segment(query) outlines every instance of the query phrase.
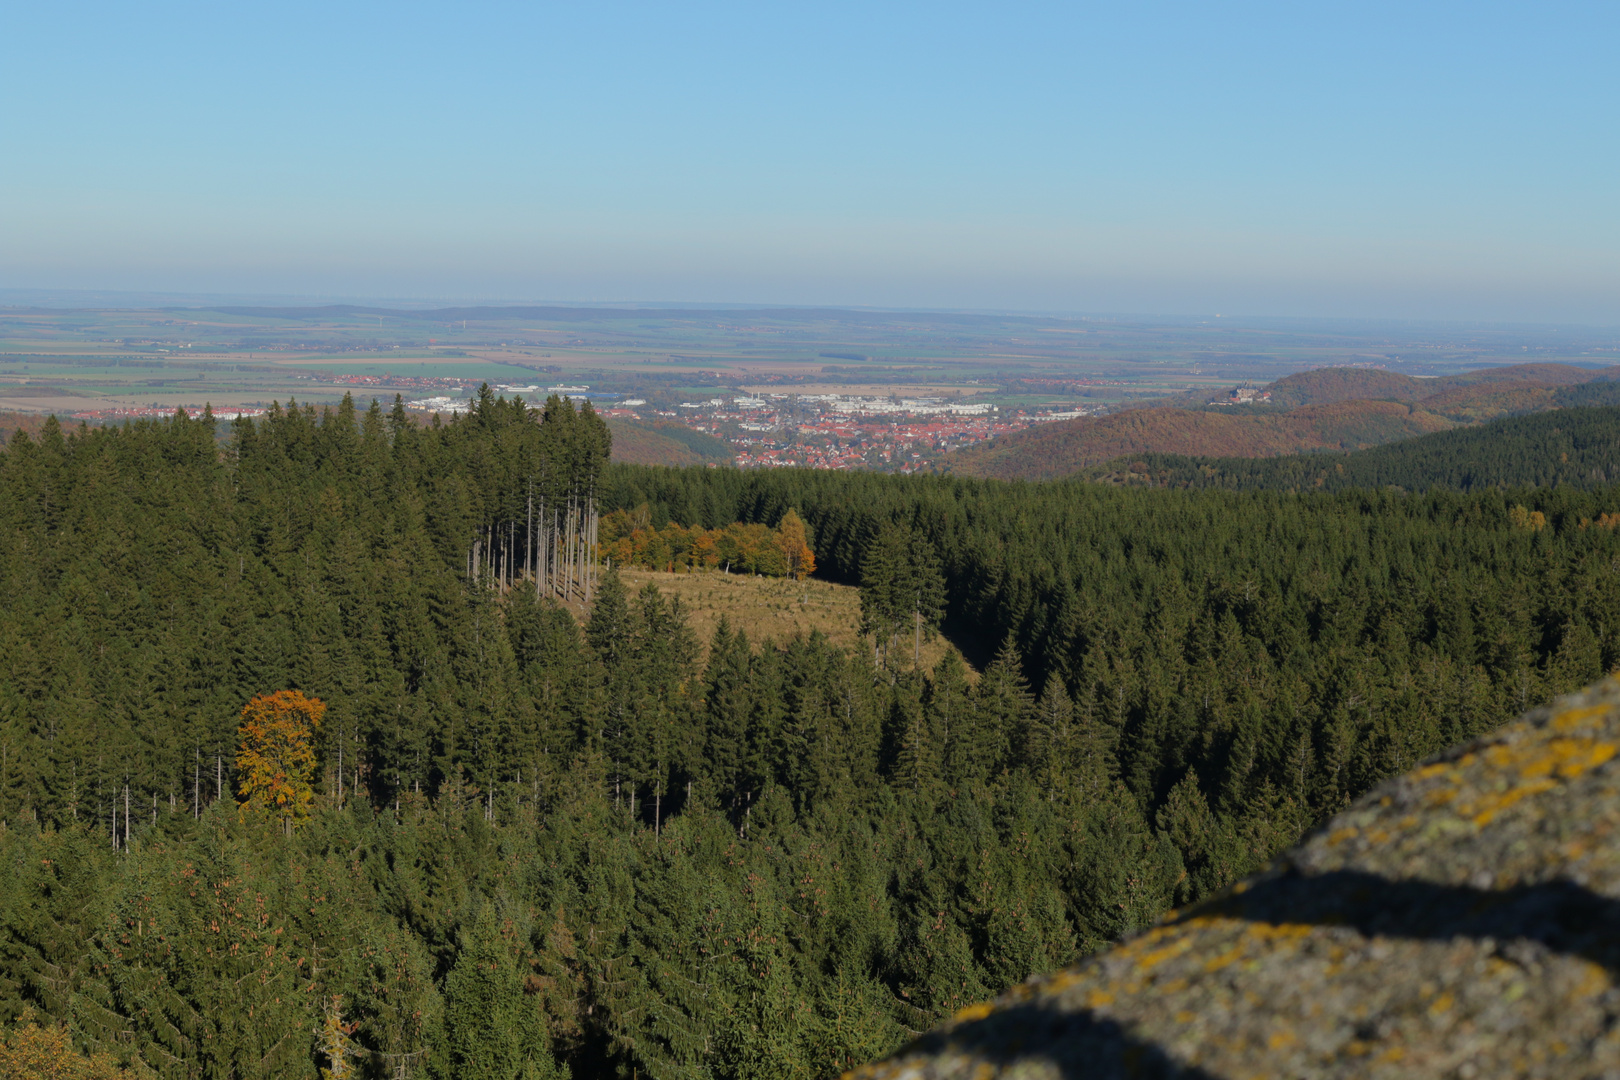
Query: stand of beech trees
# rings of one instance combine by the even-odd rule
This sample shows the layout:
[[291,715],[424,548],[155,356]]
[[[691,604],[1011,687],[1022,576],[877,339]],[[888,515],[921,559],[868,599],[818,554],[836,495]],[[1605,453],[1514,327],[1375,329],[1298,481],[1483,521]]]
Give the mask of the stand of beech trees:
[[[0,473],[0,1024],[24,1015],[66,1024],[77,1047],[165,1077],[595,1077],[824,1077],[885,1051],[959,1007],[1108,942],[1248,870],[1373,781],[1620,663],[1620,491],[1607,487],[1422,494],[1171,491],[782,471],[608,467],[608,433],[592,412],[553,399],[541,411],[483,395],[471,415],[424,429],[395,410],[281,408],[218,439],[208,416],[12,439]],[[841,650],[821,638],[756,643],[722,625],[703,664],[682,610],[651,589],[631,595],[590,557],[594,513],[645,508],[646,528],[779,524],[796,507],[823,574],[871,585],[869,647]],[[249,700],[287,689],[321,700],[315,801],[302,825],[237,808],[238,725]],[[916,640],[935,620],[980,663],[976,679],[957,660],[915,671]],[[584,627],[556,600],[593,598]]]

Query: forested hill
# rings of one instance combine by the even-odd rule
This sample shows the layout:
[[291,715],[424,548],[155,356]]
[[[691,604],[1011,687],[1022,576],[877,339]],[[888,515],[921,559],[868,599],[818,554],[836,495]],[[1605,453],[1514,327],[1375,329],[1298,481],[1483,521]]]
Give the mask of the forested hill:
[[953,475],[1051,481],[1132,453],[1172,453],[1196,455],[1276,456],[1326,450],[1353,450],[1446,429],[1453,423],[1440,415],[1393,401],[1348,401],[1331,404],[1306,406],[1287,411],[1243,407],[1203,410],[1175,407],[1129,409],[1104,416],[1052,422],[1021,430],[948,454],[942,465]]
[[[221,454],[210,418],[14,436],[0,464],[0,944],[0,1025],[31,1007],[77,1041],[162,1076],[311,1077],[342,1062],[368,1077],[646,1076],[659,1080],[835,1074],[1037,971],[1054,969],[1243,874],[1379,778],[1620,664],[1620,490],[1397,494],[1176,491],[851,474],[609,465],[601,422],[555,400],[539,411],[484,395],[466,418],[418,429],[400,411],[290,408],[234,425]],[[543,561],[523,538],[539,506],[575,508],[591,494],[647,523],[782,525],[796,507],[826,572],[891,594],[904,561],[941,567],[946,627],[984,667],[971,683],[953,652],[932,671],[912,670],[910,649],[836,648],[819,636],[760,643],[720,626],[701,669],[685,612],[652,588],[631,596],[603,572],[584,624],[523,577]],[[322,701],[313,791],[295,787],[284,814],[239,807],[257,770],[245,705],[293,690]]]
[[953,474],[1011,479],[1058,479],[1126,456],[1158,454],[1253,458],[1327,451],[1353,451],[1501,417],[1575,406],[1620,404],[1620,368],[1587,369],[1555,364],[1530,364],[1421,379],[1377,369],[1327,368],[1290,375],[1265,387],[1270,401],[1238,405],[1207,405],[1207,396],[1130,408],[1100,417],[1085,417],[1039,425],[951,453],[942,467]]
[[676,466],[703,464],[710,461],[730,464],[734,455],[726,441],[677,423],[648,423],[622,418],[609,418],[607,423],[613,438],[612,461],[636,464]]
[[1176,488],[1263,489],[1296,491],[1391,487],[1418,492],[1437,485],[1465,491],[1482,488],[1569,485],[1584,488],[1602,487],[1620,479],[1620,406],[1573,408],[1493,421],[1488,424],[1433,434],[1342,455],[1310,454],[1266,459],[1195,457],[1161,454],[1135,454],[1077,474],[1075,479]]
[[1359,400],[1419,401],[1446,395],[1455,396],[1459,391],[1502,385],[1554,387],[1582,384],[1594,381],[1611,381],[1620,375],[1620,368],[1592,369],[1565,364],[1521,364],[1429,378],[1417,378],[1384,369],[1343,367],[1321,368],[1286,376],[1265,386],[1273,406],[1285,408]]

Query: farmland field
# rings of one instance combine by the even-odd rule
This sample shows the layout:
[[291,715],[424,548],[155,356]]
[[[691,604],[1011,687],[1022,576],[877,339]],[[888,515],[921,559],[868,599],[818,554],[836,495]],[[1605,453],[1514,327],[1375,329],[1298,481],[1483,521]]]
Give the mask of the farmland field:
[[347,392],[364,398],[466,393],[482,382],[520,384],[586,383],[596,391],[652,396],[736,392],[959,394],[1011,409],[1082,398],[1105,402],[1268,381],[1291,372],[1332,365],[1378,366],[1411,374],[1440,374],[1506,362],[1555,361],[1595,365],[1613,360],[1616,345],[1609,337],[1506,328],[1416,329],[1294,320],[1224,321],[791,309],[704,310],[543,307],[488,308],[222,307],[178,306],[160,309],[0,307],[0,385],[16,392],[13,408],[38,411],[60,408],[61,394],[27,393],[37,385],[97,399],[106,406],[199,407],[205,402],[333,401]]

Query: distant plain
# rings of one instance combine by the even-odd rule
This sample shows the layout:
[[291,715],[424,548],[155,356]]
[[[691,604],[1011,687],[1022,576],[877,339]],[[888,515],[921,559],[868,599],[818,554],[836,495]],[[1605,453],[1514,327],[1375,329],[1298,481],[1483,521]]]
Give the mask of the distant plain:
[[1329,366],[1377,367],[1412,375],[1443,375],[1495,365],[1535,361],[1607,366],[1620,357],[1620,332],[1568,328],[1354,323],[1337,321],[1015,315],[815,309],[639,309],[558,307],[409,309],[339,307],[196,309],[0,308],[0,391],[8,408],[30,412],[96,408],[266,404],[273,400],[332,401],[344,395],[419,398],[443,392],[428,384],[590,385],[598,393],[692,395],[708,391],[873,394],[960,394],[1008,408],[1131,401],[1268,382],[1294,372]]

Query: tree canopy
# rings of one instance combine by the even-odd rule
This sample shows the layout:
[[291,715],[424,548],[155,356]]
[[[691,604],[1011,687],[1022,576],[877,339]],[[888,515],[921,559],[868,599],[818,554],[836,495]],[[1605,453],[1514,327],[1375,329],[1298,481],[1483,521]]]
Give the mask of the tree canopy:
[[[593,413],[556,400],[540,410],[485,394],[469,416],[420,427],[399,409],[281,407],[220,437],[210,415],[15,436],[0,460],[0,857],[0,1022],[32,1009],[76,1048],[161,1077],[314,1077],[342,1062],[358,1076],[828,1076],[900,1044],[957,1009],[1106,944],[1251,869],[1371,783],[1620,665],[1620,489],[1191,491],[848,474],[611,467]],[[895,647],[840,649],[818,635],[763,642],[722,623],[702,656],[682,608],[654,587],[633,592],[603,567],[586,619],[522,583],[530,508],[592,498],[654,530],[760,528],[771,548],[794,512],[824,576],[869,588],[871,623]],[[258,828],[236,800],[260,792],[253,758],[236,763],[245,703],[297,687],[314,766],[303,827]],[[909,645],[930,620],[965,649],[922,672]]]

